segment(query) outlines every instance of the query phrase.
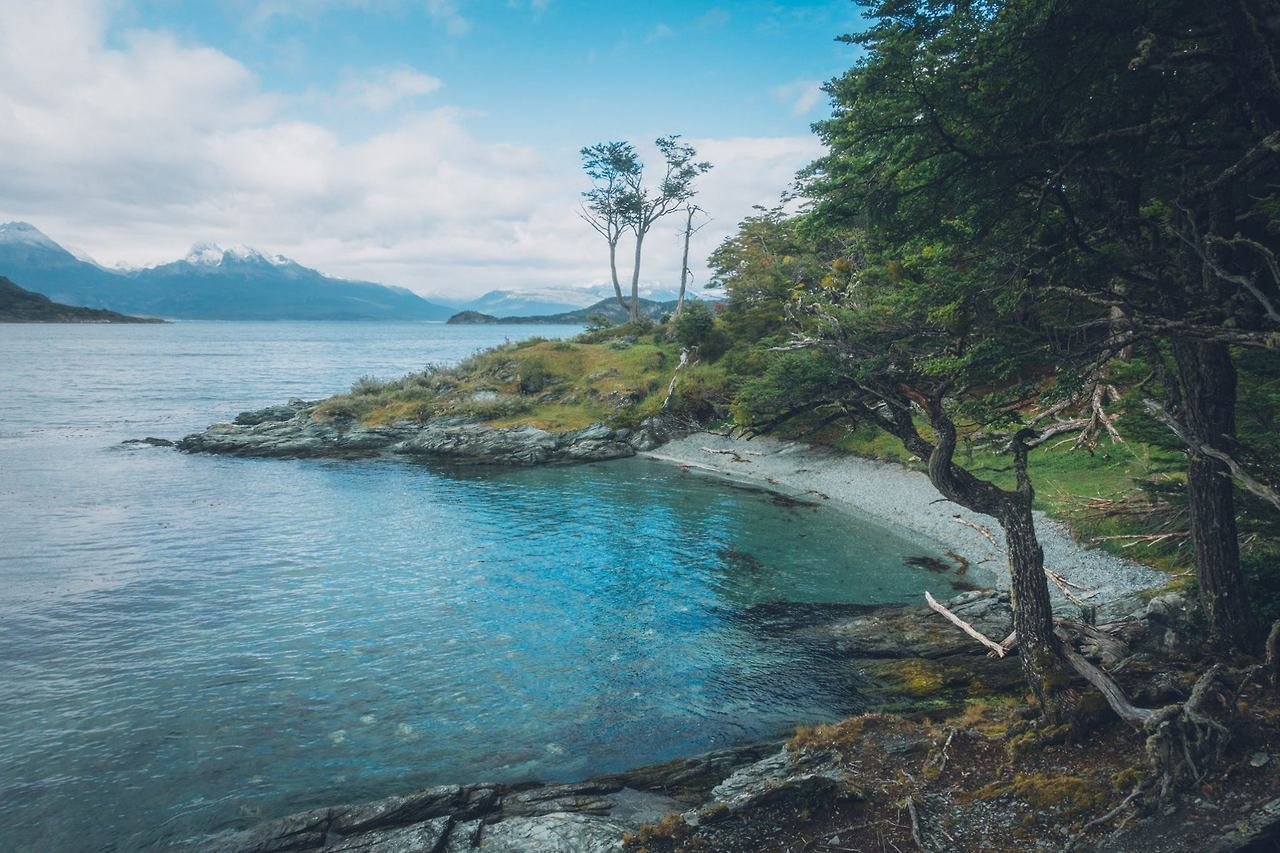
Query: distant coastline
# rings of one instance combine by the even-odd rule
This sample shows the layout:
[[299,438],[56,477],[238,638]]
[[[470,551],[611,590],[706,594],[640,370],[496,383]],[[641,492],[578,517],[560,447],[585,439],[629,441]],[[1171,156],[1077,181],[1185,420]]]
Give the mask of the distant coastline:
[[7,278],[0,276],[0,323],[62,323],[85,324],[155,324],[168,322],[162,319],[137,317],[108,310],[72,306],[56,302],[41,294],[26,290]]

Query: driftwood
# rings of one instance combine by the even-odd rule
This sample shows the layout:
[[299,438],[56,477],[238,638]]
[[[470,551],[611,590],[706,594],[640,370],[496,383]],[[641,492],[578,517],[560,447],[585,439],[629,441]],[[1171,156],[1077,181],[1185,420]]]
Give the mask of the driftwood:
[[1272,687],[1280,687],[1280,619],[1277,619],[1271,626],[1264,648],[1264,668],[1268,681]]
[[988,648],[999,657],[1004,658],[1006,651],[1003,646],[987,637],[968,623],[961,619],[945,607],[936,601],[930,593],[926,591],[925,598],[929,607],[942,615],[967,634]]
[[662,411],[667,411],[673,399],[680,373],[689,363],[689,358],[690,354],[688,348],[682,348],[679,362],[674,370],[669,384],[666,396],[661,407]]

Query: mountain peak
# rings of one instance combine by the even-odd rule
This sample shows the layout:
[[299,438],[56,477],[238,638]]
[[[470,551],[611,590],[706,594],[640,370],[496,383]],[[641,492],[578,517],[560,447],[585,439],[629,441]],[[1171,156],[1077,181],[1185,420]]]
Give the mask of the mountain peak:
[[62,247],[34,226],[26,222],[15,221],[0,224],[0,243],[36,245],[48,248],[61,249]]
[[217,244],[209,242],[195,243],[183,260],[188,264],[206,266],[218,266],[228,263],[257,263],[281,266],[295,263],[290,259],[280,254],[269,255],[247,245],[235,245],[225,249]]

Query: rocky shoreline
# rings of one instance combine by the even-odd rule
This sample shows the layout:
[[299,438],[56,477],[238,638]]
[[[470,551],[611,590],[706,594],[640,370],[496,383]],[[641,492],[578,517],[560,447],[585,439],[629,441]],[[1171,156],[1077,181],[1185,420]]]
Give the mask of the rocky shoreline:
[[[825,807],[868,799],[872,795],[844,759],[830,749],[799,749],[776,738],[566,784],[470,784],[437,786],[368,803],[314,809],[262,823],[250,828],[181,842],[167,848],[188,853],[267,853],[271,851],[364,851],[368,853],[601,853],[618,850],[658,825],[712,836],[725,833],[723,849],[735,849],[736,833],[781,809]],[[787,630],[830,646],[832,653],[864,660],[877,707],[909,712],[903,718],[872,715],[860,719],[898,720],[879,731],[864,731],[865,750],[924,759],[932,748],[913,712],[959,707],[977,684],[988,695],[1018,688],[1022,677],[1015,657],[989,658],[979,646],[922,606],[887,606],[856,616],[796,618]],[[1161,655],[1186,632],[1191,611],[1182,596],[1168,593],[1145,603],[1136,599],[1117,603],[1108,615],[1124,625],[1132,649]],[[946,602],[955,613],[993,636],[1002,636],[1013,625],[1008,595],[992,591],[967,592]],[[1107,647],[1083,649],[1091,657],[1106,659]]]
[[239,414],[233,422],[214,424],[201,433],[190,434],[175,444],[183,452],[279,458],[366,458],[388,455],[416,458],[434,458],[479,464],[532,465],[600,461],[631,456],[638,452],[653,449],[676,433],[671,425],[657,418],[646,419],[637,429],[613,428],[599,422],[575,431],[553,432],[530,426],[499,428],[469,416],[450,416],[419,420],[399,420],[383,426],[364,426],[349,418],[317,418],[315,402],[292,400],[285,404]]
[[[658,826],[713,837],[724,831],[724,849],[734,849],[740,829],[769,821],[780,805],[846,803],[867,796],[834,752],[794,750],[776,739],[568,784],[472,784],[439,786],[366,804],[314,809],[240,830],[183,842],[174,849],[223,853],[322,850],[449,853],[468,850],[504,853],[619,851]],[[998,588],[1005,577],[1003,551],[983,530],[986,521],[939,502],[923,477],[907,469],[798,444],[759,439],[749,442],[703,433],[688,435],[652,418],[635,431],[598,424],[561,434],[530,427],[497,428],[473,419],[449,417],[365,427],[351,420],[316,418],[315,403],[296,400],[241,415],[176,442],[184,452],[283,458],[426,457],[473,463],[528,465],[597,461],[643,454],[659,461],[792,496],[831,502],[843,510],[907,530],[977,565],[988,566]],[[875,707],[908,712],[959,706],[978,683],[988,690],[1017,692],[1021,676],[1015,658],[994,659],[949,624],[919,605],[820,611],[797,606],[778,616],[779,630],[830,649],[831,655],[858,661],[870,681],[869,696]],[[1159,654],[1185,632],[1186,603],[1174,593],[1146,600],[1163,575],[1079,545],[1061,525],[1041,518],[1050,565],[1087,591],[1096,620],[1133,623],[1130,635]],[[1000,588],[963,593],[946,603],[952,611],[990,636],[1004,637],[1013,627],[1008,594]],[[916,724],[904,718],[867,743],[867,748],[929,752],[920,737],[901,734]],[[1074,609],[1063,597],[1058,606]]]

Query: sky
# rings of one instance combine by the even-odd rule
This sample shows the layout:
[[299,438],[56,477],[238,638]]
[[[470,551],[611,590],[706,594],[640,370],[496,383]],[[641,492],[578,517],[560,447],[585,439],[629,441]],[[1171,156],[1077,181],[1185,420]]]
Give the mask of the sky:
[[[404,286],[420,293],[466,297],[495,289],[532,290],[599,284],[608,278],[606,246],[576,215],[586,180],[577,151],[594,142],[629,139],[652,158],[652,139],[678,132],[715,168],[701,180],[699,202],[711,219],[695,238],[690,263],[697,283],[706,283],[705,257],[755,205],[774,205],[799,169],[822,152],[809,127],[830,109],[818,86],[853,65],[857,50],[834,39],[860,27],[853,2],[601,2],[557,0],[0,0],[0,221],[23,220],[107,266],[156,264],[179,258],[196,242],[251,245],[335,275]],[[673,217],[649,235],[641,278],[647,286],[671,287],[679,279],[679,233]]]

